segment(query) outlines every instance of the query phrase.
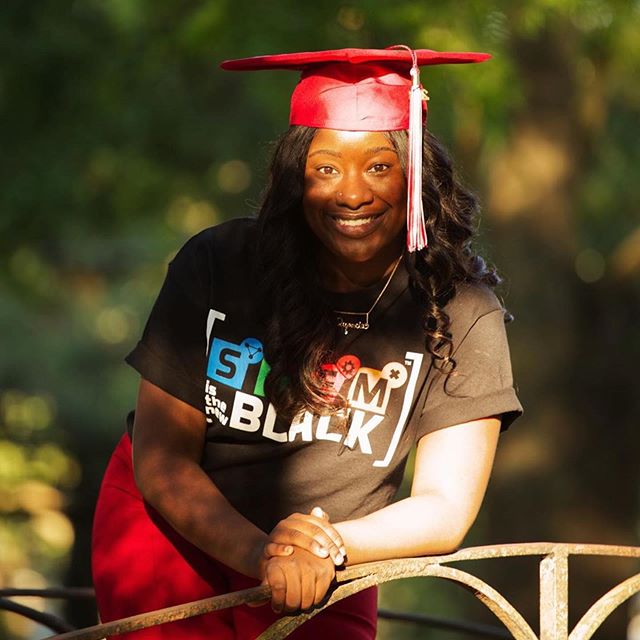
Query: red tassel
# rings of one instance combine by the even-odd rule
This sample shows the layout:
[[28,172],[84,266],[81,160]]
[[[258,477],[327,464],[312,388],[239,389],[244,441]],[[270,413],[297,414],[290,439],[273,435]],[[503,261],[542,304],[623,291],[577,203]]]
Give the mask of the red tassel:
[[418,251],[428,246],[428,241],[423,211],[422,192],[422,174],[423,102],[429,98],[426,91],[421,87],[419,69],[415,54],[412,50],[413,64],[411,71],[412,85],[410,92],[409,137],[409,153],[407,171],[407,246],[409,252]]

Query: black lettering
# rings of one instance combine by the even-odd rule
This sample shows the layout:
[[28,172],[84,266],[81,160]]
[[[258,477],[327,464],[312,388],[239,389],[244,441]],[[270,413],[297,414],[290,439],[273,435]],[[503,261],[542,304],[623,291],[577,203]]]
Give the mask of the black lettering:
[[372,405],[382,407],[386,392],[388,381],[380,377],[371,390],[369,387],[368,381],[369,377],[366,372],[360,372],[353,384],[355,385],[352,397],[354,402],[370,406]]
[[[219,366],[216,371],[217,376],[231,380],[235,377],[237,369],[237,360],[242,355],[240,351],[226,347],[220,350],[219,355]],[[229,368],[226,372],[222,367]]]

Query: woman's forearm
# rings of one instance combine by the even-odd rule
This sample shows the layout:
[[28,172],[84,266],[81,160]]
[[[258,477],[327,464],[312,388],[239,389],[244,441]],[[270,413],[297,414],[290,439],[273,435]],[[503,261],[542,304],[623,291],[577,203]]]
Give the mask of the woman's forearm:
[[268,536],[238,512],[226,499],[199,465],[190,459],[164,459],[156,474],[148,465],[143,465],[142,473],[138,473],[138,484],[144,497],[179,534],[207,554],[245,575],[261,579],[262,550]]
[[337,523],[335,527],[341,535],[347,550],[347,561],[349,565],[392,558],[439,554],[451,552],[460,545],[469,525],[446,498],[435,494],[428,494],[409,497],[361,518]]
[[267,538],[266,534],[241,515],[225,498],[199,464],[203,451],[205,431],[205,417],[202,412],[172,396],[143,377],[140,384],[132,441],[135,480],[142,495],[179,534],[210,556],[248,576],[260,577],[263,546]]
[[479,511],[489,479],[500,429],[500,420],[495,417],[488,417],[435,431],[422,437],[418,444],[414,469],[411,496],[359,519],[338,523],[335,527],[341,535],[347,550],[348,564],[354,564],[391,558],[448,553],[456,549],[461,543]]

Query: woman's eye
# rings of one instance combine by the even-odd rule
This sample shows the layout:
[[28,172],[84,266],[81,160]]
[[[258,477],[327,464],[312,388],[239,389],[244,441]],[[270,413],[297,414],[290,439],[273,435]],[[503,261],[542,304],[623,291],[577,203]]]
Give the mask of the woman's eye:
[[386,170],[390,167],[389,166],[388,164],[380,163],[376,163],[371,167],[370,171],[376,173],[378,173]]
[[323,174],[328,175],[336,172],[335,168],[327,165],[326,166],[322,166],[318,168],[318,171]]

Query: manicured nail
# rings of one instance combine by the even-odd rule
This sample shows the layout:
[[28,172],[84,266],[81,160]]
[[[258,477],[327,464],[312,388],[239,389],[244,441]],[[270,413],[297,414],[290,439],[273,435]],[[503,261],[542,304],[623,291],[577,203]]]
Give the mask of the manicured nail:
[[322,547],[319,551],[320,556],[324,558],[328,557],[329,553],[327,549],[323,548]]
[[340,565],[343,564],[344,560],[344,558],[342,554],[340,554],[336,556],[335,563],[336,565]]
[[340,549],[341,552],[343,556],[346,556],[347,554],[346,549],[343,545]]

